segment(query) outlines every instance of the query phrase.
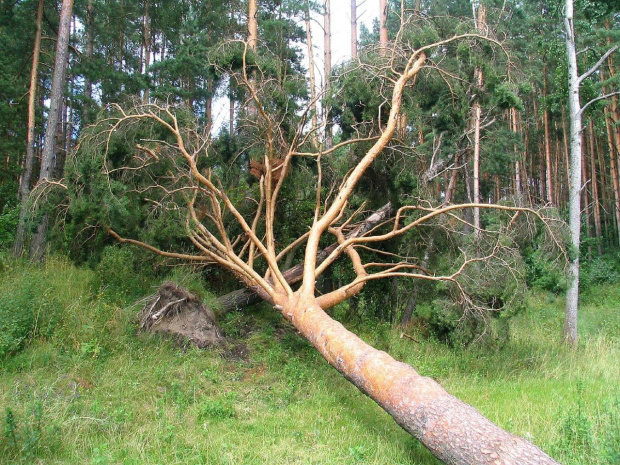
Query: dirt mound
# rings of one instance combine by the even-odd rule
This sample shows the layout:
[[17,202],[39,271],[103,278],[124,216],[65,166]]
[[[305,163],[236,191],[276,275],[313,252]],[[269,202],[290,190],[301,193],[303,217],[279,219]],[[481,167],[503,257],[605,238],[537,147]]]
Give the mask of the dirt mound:
[[222,331],[217,324],[214,313],[202,303],[200,299],[185,289],[172,282],[163,283],[154,295],[148,297],[140,318],[140,329],[144,331],[165,333],[170,334],[184,341],[188,341],[198,347],[202,348],[219,343],[225,339]]

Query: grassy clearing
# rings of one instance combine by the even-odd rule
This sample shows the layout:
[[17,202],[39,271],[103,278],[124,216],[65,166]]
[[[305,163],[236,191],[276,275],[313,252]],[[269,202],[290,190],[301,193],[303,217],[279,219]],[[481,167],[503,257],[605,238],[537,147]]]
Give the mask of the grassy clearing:
[[[75,268],[62,260],[52,260],[42,269],[11,263],[1,272],[0,305],[32,305],[31,313],[51,322],[45,331],[35,330],[36,338],[27,337],[25,350],[3,359],[0,371],[0,411],[3,431],[0,440],[0,463],[85,464],[438,464],[425,449],[396,426],[390,418],[324,363],[309,345],[267,307],[245,315],[228,315],[221,324],[247,346],[248,357],[234,358],[225,351],[183,350],[160,338],[134,335],[134,308],[123,305],[106,293],[92,293],[93,272]],[[620,354],[620,290],[610,286],[598,288],[585,295],[581,316],[582,342],[576,352],[559,344],[563,301],[547,294],[532,295],[528,311],[514,320],[511,343],[502,349],[451,349],[432,341],[415,342],[399,338],[400,331],[382,325],[372,328],[367,324],[353,329],[368,341],[416,367],[421,373],[439,380],[451,393],[472,404],[504,428],[530,438],[565,464],[620,464],[620,374],[617,362]],[[36,297],[42,288],[50,298],[42,300]],[[27,288],[26,283],[37,283],[37,289]]]

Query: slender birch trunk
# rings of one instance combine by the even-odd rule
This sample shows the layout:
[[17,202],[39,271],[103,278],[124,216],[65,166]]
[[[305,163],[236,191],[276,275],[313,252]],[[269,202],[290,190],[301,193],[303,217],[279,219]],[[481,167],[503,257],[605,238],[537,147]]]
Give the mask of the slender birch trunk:
[[563,336],[565,342],[573,346],[577,346],[578,338],[577,322],[579,295],[579,276],[580,264],[579,255],[581,224],[580,212],[581,214],[580,193],[582,182],[581,176],[582,148],[581,134],[582,129],[580,95],[576,48],[574,32],[574,13],[573,0],[566,0],[565,7],[565,36],[568,66],[569,101],[570,121],[570,177],[569,200],[569,225],[572,245],[574,250],[574,257],[569,264],[569,281],[566,299],[564,330]]

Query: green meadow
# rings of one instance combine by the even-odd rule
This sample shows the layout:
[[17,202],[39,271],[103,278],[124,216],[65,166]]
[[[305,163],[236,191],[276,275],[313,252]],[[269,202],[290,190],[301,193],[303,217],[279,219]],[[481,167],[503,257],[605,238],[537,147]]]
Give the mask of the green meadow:
[[[0,270],[0,411],[1,417],[0,464],[185,464],[439,464],[424,447],[398,427],[391,418],[332,369],[276,312],[266,305],[219,317],[229,340],[225,346],[202,350],[179,346],[164,338],[137,333],[137,300],[100,284],[92,270],[76,267],[64,259],[52,258],[42,268],[7,259]],[[370,321],[351,324],[351,329],[377,347],[414,366],[422,374],[435,378],[450,392],[469,403],[506,430],[528,438],[563,464],[620,464],[620,287],[600,284],[583,295],[580,316],[580,344],[575,350],[560,344],[564,299],[549,293],[529,293],[527,309],[511,321],[511,340],[506,344],[451,348],[425,336],[420,327],[401,328]],[[213,302],[213,296],[203,292],[206,303]],[[346,308],[336,308],[335,315],[346,314]],[[417,340],[401,338],[403,331]]]

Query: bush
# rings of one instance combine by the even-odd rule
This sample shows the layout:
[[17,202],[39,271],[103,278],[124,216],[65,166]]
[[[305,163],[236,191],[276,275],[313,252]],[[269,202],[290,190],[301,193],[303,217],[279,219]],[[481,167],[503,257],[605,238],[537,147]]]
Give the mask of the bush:
[[135,298],[149,293],[153,278],[155,274],[153,268],[149,266],[153,259],[153,254],[145,255],[145,251],[126,246],[115,245],[106,247],[102,255],[101,260],[95,269],[95,277],[92,283],[94,289],[98,290],[118,301],[122,301],[128,298]]
[[584,261],[583,260],[580,272],[580,286],[582,290],[586,290],[591,287],[602,284],[608,283],[612,284],[620,282],[620,262],[617,256],[607,255],[606,256],[598,257],[592,260]]
[[565,293],[567,285],[566,278],[562,270],[555,264],[550,261],[551,260],[538,250],[530,254],[526,255],[525,261],[526,265],[526,279],[528,286],[537,289],[551,292],[557,295]]
[[0,209],[0,249],[8,248],[12,245],[15,239],[15,234],[19,217],[19,206],[14,206],[12,207],[6,206],[2,209]]
[[0,293],[0,359],[23,348],[28,339],[37,336],[50,336],[62,313],[61,308],[55,296],[55,290],[49,287],[46,281],[29,280],[24,275],[24,279],[16,280],[12,283],[10,290]]

